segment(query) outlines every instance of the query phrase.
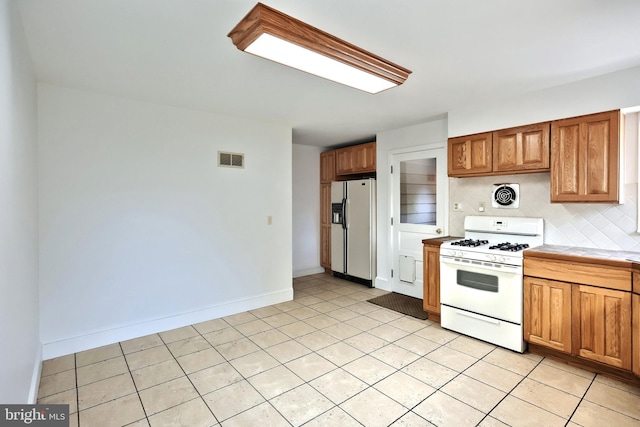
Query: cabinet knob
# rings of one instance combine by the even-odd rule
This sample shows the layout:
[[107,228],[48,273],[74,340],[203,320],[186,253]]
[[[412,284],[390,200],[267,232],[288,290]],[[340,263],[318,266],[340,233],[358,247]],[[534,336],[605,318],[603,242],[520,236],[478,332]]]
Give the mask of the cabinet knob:
[[442,234],[442,230],[441,228],[437,228],[436,231],[437,234]]

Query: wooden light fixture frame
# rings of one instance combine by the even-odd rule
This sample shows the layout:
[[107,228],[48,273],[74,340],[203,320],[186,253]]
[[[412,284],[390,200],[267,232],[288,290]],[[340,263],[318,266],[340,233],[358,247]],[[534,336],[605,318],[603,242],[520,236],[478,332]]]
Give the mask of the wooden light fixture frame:
[[405,82],[411,71],[372,53],[272,8],[261,3],[257,3],[254,7],[231,31],[228,35],[236,47],[243,51],[263,33],[269,34],[320,54],[399,85]]

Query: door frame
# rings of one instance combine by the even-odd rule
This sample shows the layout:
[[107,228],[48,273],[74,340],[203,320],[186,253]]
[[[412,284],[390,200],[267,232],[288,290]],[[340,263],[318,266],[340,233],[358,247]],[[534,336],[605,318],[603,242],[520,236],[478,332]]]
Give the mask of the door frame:
[[[392,291],[402,290],[400,283],[399,260],[400,252],[399,243],[400,222],[399,201],[400,175],[399,171],[391,172],[391,167],[399,163],[398,157],[414,154],[416,159],[435,157],[437,166],[437,205],[438,209],[435,228],[441,228],[443,233],[424,233],[424,239],[447,236],[449,232],[449,179],[447,173],[447,140],[440,142],[392,150],[388,151],[388,163],[390,167],[387,172],[389,178],[388,205],[390,218],[393,218],[393,223],[389,229],[389,241],[390,245],[389,258],[389,264],[394,272],[393,277],[389,277]],[[421,286],[422,280],[416,280],[416,289]],[[413,229],[419,233],[421,227],[417,224]],[[418,289],[419,296],[411,295],[422,298],[422,288]],[[422,265],[422,256],[418,260]]]

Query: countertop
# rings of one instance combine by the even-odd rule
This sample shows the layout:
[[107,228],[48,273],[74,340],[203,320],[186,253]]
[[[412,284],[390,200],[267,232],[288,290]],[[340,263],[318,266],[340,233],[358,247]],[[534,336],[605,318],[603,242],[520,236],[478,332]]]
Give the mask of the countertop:
[[462,237],[454,236],[445,236],[443,237],[433,238],[421,240],[423,244],[429,246],[437,246],[439,247],[442,243],[453,240],[459,240],[463,239]]
[[546,244],[535,248],[524,250],[524,258],[531,257],[545,258],[562,261],[597,264],[609,266],[632,268],[640,271],[640,252],[622,251],[569,246],[553,245]]

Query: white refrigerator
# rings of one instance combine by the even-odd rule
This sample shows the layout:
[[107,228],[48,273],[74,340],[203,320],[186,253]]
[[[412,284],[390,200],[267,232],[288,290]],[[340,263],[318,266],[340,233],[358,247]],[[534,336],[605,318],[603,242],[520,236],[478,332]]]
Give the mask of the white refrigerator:
[[372,178],[359,180],[332,182],[331,193],[332,214],[331,219],[331,268],[335,276],[365,284],[372,287],[376,272],[376,181]]

